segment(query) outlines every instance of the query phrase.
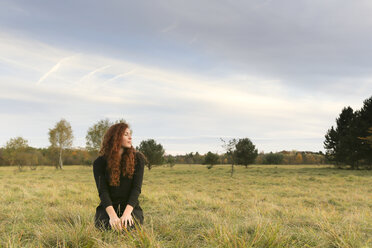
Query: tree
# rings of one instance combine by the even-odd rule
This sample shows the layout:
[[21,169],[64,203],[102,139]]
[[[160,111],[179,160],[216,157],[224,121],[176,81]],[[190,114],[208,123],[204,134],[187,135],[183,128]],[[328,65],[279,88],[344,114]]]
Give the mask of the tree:
[[369,133],[369,129],[372,125],[372,96],[364,101],[363,107],[355,112],[349,107],[343,109],[340,115],[336,120],[337,125],[334,129],[333,125],[327,132],[325,136],[324,146],[326,149],[326,156],[328,160],[336,164],[338,168],[349,166],[353,169],[359,169],[361,166],[372,170],[372,153],[368,141]]
[[338,135],[336,131],[333,126],[327,131],[327,132],[325,136],[324,147],[326,150],[326,154],[325,154],[328,161],[333,162],[338,166],[339,161],[338,160],[337,153],[338,155]]
[[306,157],[306,163],[309,164],[315,164],[316,163],[316,159],[315,159],[314,155],[310,154],[306,154],[305,159]]
[[201,156],[197,151],[194,156],[194,163],[197,164],[201,164],[202,163],[204,159],[203,160],[203,156]]
[[239,140],[236,145],[236,162],[239,164],[246,166],[247,169],[248,165],[254,163],[254,162],[258,155],[258,151],[255,147],[255,146],[251,141],[249,138],[242,138],[244,139],[239,139]]
[[191,153],[186,153],[185,158],[185,162],[188,164],[195,164],[194,157],[194,156],[193,152],[189,152]]
[[98,153],[99,149],[100,149],[102,140],[104,135],[108,129],[113,123],[108,120],[110,119],[104,119],[99,121],[89,128],[87,132],[86,139],[86,147],[88,151]]
[[226,141],[224,139],[220,138],[220,139],[223,143],[222,146],[225,150],[226,152],[226,156],[230,159],[231,163],[231,177],[233,177],[234,172],[234,168],[236,157],[236,145],[238,141],[234,138],[230,140]]
[[279,153],[273,153],[271,152],[267,154],[264,157],[264,163],[267,164],[281,164],[283,161],[283,154]]
[[98,153],[99,149],[100,149],[103,138],[104,135],[111,125],[118,123],[126,123],[125,119],[120,119],[114,122],[112,122],[107,118],[99,121],[89,128],[87,132],[86,139],[86,147],[88,151],[94,153]]
[[21,137],[17,137],[15,138],[11,138],[6,144],[4,152],[4,157],[9,161],[10,165],[18,165],[19,170],[22,170],[23,165],[27,164],[27,160],[30,158],[27,155],[28,141],[25,139]]
[[202,164],[207,164],[207,168],[210,169],[216,164],[218,163],[219,158],[218,154],[213,153],[209,151],[206,155],[204,161],[205,162]]
[[358,122],[357,115],[350,106],[346,108],[344,108],[339,116],[336,120],[336,128],[331,127],[327,132],[325,137],[324,146],[326,150],[326,156],[328,160],[335,163],[338,168],[349,165],[353,168],[358,168],[358,147],[360,147],[360,141],[356,138],[358,137],[357,122]]
[[363,102],[363,107],[356,113],[357,117],[356,128],[357,136],[358,138],[356,144],[358,145],[357,148],[359,163],[362,166],[371,169],[372,167],[372,153],[370,149],[370,145],[368,142],[368,140],[360,139],[361,137],[365,138],[370,136],[369,130],[372,126],[372,96]]
[[169,164],[169,168],[170,166],[173,170],[173,168],[176,162],[174,157],[171,155],[167,155],[165,158],[166,163]]
[[165,152],[162,145],[161,144],[157,144],[155,140],[151,139],[147,140],[143,141],[142,140],[138,148],[136,149],[140,151],[146,156],[148,169],[151,170],[152,166],[155,165],[159,165],[163,163],[164,162],[164,158],[163,157]]
[[59,154],[59,163],[57,168],[62,169],[63,169],[63,161],[62,157],[63,149],[68,148],[72,146],[73,139],[73,135],[71,125],[65,119],[61,119],[60,121],[56,123],[55,127],[53,129],[49,129],[49,140],[51,144],[51,148],[58,150]]
[[371,135],[364,138],[362,138],[368,142],[366,143],[369,143],[372,148],[372,127],[368,129],[370,130],[368,131]]
[[296,154],[295,160],[295,164],[302,164],[303,162],[303,157],[301,153],[300,152]]

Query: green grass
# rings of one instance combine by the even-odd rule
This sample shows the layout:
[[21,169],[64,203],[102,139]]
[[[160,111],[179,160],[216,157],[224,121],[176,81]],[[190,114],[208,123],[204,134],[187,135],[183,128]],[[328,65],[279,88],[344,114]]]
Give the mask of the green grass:
[[19,173],[15,167],[0,167],[0,247],[266,247],[372,247],[372,171],[337,170],[323,166],[263,166],[237,167],[234,177],[230,178],[230,167],[219,165],[210,170],[201,165],[176,165],[173,169],[165,167],[155,167],[151,171],[145,170],[142,192],[139,200],[145,216],[145,222],[142,228],[125,234],[112,231],[102,232],[95,229],[93,219],[99,200],[92,173],[92,167],[80,166],[65,166],[63,171],[58,171],[51,167],[38,167],[36,171],[28,169]]

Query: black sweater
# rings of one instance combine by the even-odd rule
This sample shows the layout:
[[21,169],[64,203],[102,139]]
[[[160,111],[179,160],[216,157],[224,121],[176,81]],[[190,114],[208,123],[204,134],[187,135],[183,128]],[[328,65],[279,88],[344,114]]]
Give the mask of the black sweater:
[[119,186],[109,186],[109,174],[107,170],[107,161],[103,156],[99,156],[93,163],[93,172],[96,184],[101,202],[100,204],[104,209],[111,205],[115,205],[120,204],[126,206],[126,203],[130,205],[134,208],[139,204],[138,199],[141,192],[144,170],[144,160],[143,155],[136,151],[135,164],[135,170],[132,179],[129,178],[121,173]]

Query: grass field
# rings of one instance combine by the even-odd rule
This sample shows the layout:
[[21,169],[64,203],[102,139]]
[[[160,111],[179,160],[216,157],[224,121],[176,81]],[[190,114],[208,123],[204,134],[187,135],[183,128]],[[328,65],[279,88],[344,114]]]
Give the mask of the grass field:
[[95,210],[99,200],[92,173],[92,167],[80,166],[65,166],[64,170],[58,171],[51,167],[39,167],[35,170],[26,169],[19,173],[15,167],[0,167],[0,247],[372,247],[372,171],[337,170],[326,166],[281,166],[253,165],[248,168],[237,167],[235,176],[230,178],[230,167],[219,165],[210,170],[201,165],[176,165],[173,169],[166,167],[155,167],[151,171],[145,170],[140,204],[144,211],[145,221],[142,230],[135,230],[128,234],[111,231],[101,232],[95,229],[93,221]]

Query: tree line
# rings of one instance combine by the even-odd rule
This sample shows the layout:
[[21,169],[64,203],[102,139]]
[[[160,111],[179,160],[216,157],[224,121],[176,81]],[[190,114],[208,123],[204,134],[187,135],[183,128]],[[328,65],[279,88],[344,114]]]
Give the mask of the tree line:
[[[103,136],[107,129],[113,124],[119,122],[125,122],[125,120],[119,120],[113,123],[107,119],[99,121],[88,129],[86,137],[86,148],[71,148],[73,136],[71,126],[64,118],[56,124],[54,128],[49,129],[49,136],[50,146],[47,148],[33,148],[28,145],[28,141],[21,137],[13,138],[9,140],[4,148],[0,148],[0,165],[17,165],[21,171],[24,165],[30,166],[33,170],[38,165],[53,165],[57,168],[62,169],[63,165],[91,165],[98,154]],[[144,140],[135,148],[144,154],[147,159],[146,164],[149,170],[154,166],[165,164],[172,167],[176,164],[205,164],[208,169],[212,169],[215,164],[232,164],[232,176],[234,169],[234,165],[243,165],[246,167],[250,164],[254,163],[261,164],[282,164],[323,163],[325,157],[321,154],[315,154],[308,152],[289,152],[283,151],[279,153],[262,153],[258,154],[257,150],[249,138],[238,139],[233,139],[229,141],[220,140],[223,142],[222,146],[226,149],[225,153],[221,154],[214,153],[210,151],[205,154],[195,153],[191,152],[184,155],[165,155],[165,151],[162,145],[153,139]]]
[[[50,165],[59,166],[59,153],[50,148],[36,148],[28,146],[17,150],[18,154],[13,154],[10,156],[6,153],[10,152],[10,149],[0,148],[0,166],[9,165],[21,166],[25,165],[29,166],[44,165]],[[262,152],[258,154],[257,158],[255,159],[254,164],[293,164],[325,164],[329,163],[322,152],[298,151],[283,151],[275,153],[266,153]],[[217,159],[215,164],[231,164],[231,158],[224,153],[221,154],[210,152],[201,155],[199,152],[192,152],[181,155],[174,155],[164,154],[161,160],[155,161],[152,158],[153,165],[166,164],[206,164],[206,157],[216,155]],[[67,148],[63,150],[63,165],[91,165],[94,160],[97,156],[98,153],[90,151],[86,148]],[[160,146],[155,140],[148,140],[142,144],[144,144],[151,147],[151,143],[155,143]],[[24,138],[22,142],[28,142]],[[11,139],[19,139],[20,137]]]
[[[203,155],[198,152],[175,156],[165,155],[165,151],[162,145],[153,139],[143,140],[136,149],[142,152],[147,158],[146,165],[150,170],[154,165],[168,164],[171,168],[176,164],[205,164],[209,170],[216,164],[231,164],[231,175],[233,175],[235,165],[242,165],[246,167],[250,164],[320,164],[333,163],[338,168],[346,168],[357,169],[361,168],[372,169],[372,97],[364,101],[363,107],[355,112],[351,107],[344,108],[336,121],[336,127],[332,127],[326,132],[324,144],[326,151],[325,155],[321,152],[282,151],[275,153],[259,153],[252,141],[248,138],[225,140],[221,139],[221,145],[224,150],[223,154],[214,153],[210,151]],[[64,164],[71,165],[91,165],[98,154],[103,136],[108,128],[113,124],[126,121],[122,119],[112,122],[108,119],[101,120],[89,127],[86,136],[86,148],[72,148],[73,134],[70,123],[63,118],[48,131],[50,146],[46,148],[34,148],[29,146],[27,140],[21,137],[11,138],[0,151],[0,165],[13,165],[18,166],[20,170],[27,165],[36,170],[36,165],[54,165],[57,169],[62,169]]]

